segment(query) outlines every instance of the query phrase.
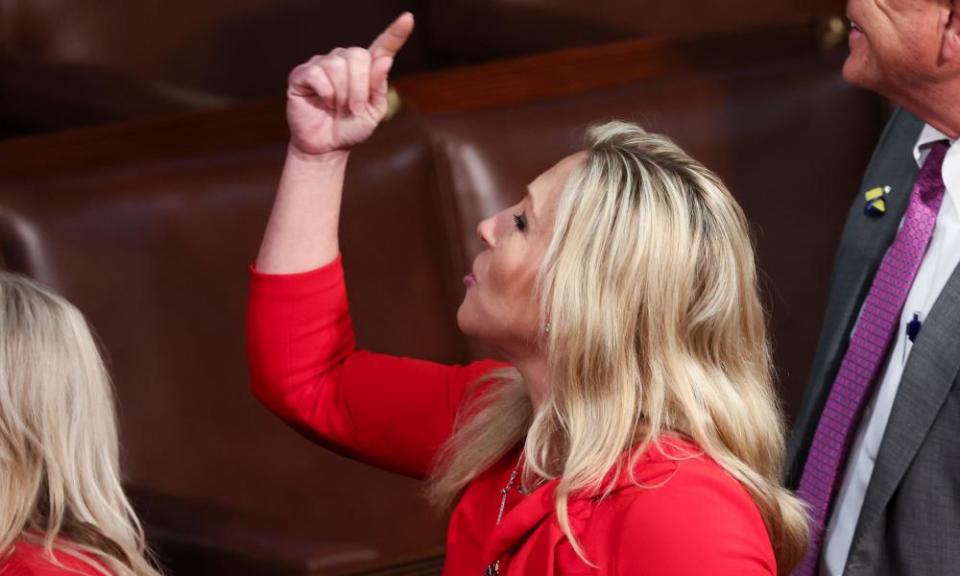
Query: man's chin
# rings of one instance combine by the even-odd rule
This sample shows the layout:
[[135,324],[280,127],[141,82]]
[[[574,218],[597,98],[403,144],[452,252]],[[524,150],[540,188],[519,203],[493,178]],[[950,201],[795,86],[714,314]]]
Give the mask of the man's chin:
[[861,56],[851,53],[847,58],[842,69],[842,74],[846,82],[852,85],[864,88],[870,88],[865,79],[864,68],[865,68],[863,60]]

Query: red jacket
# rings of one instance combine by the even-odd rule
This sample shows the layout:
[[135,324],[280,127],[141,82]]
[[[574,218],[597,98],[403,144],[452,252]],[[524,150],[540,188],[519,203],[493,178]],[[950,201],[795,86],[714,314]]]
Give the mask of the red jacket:
[[61,552],[56,552],[56,557],[62,566],[56,566],[42,547],[21,540],[14,542],[13,549],[8,556],[0,558],[0,576],[101,576],[101,574],[88,564],[83,562],[72,556]]
[[[734,478],[689,442],[673,439],[661,443],[664,450],[650,449],[640,459],[634,473],[641,487],[623,477],[612,494],[602,499],[586,494],[571,499],[569,507],[572,528],[594,568],[581,560],[560,530],[553,507],[554,482],[546,483],[527,496],[511,490],[502,523],[495,525],[501,493],[518,458],[517,450],[477,477],[467,488],[452,513],[448,530],[444,576],[481,576],[486,565],[501,560],[501,574],[531,576],[554,575],[690,576],[694,575],[765,576],[776,574],[776,563],[766,528],[752,498]],[[264,275],[253,270],[248,319],[249,355],[254,394],[273,412],[320,444],[377,466],[421,478],[427,476],[438,449],[451,434],[456,413],[471,382],[501,365],[487,360],[459,367],[356,351],[339,258],[325,267],[297,275]]]

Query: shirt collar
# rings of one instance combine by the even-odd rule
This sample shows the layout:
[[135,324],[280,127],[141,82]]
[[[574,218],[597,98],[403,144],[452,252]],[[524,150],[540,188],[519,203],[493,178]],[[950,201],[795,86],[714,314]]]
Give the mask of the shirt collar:
[[914,147],[913,152],[914,157],[917,163],[921,166],[926,157],[927,149],[931,143],[941,140],[948,140],[952,144],[956,141],[950,139],[943,133],[929,124],[925,124]]
[[950,138],[940,131],[928,124],[925,124],[918,138],[913,150],[913,156],[918,165],[922,167],[928,153],[930,144],[940,140],[948,140],[951,145],[943,164],[942,175],[946,190],[946,194],[955,209],[960,209],[960,146],[956,145],[956,140]]

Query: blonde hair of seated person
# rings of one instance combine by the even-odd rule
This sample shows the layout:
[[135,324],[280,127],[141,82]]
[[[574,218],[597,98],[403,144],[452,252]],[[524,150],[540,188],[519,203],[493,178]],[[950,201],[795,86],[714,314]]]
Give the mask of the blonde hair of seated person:
[[81,313],[63,298],[22,277],[0,271],[0,563],[22,539],[61,555],[71,555],[90,565],[97,572],[117,576],[155,576],[159,574],[149,561],[142,529],[122,489],[119,476],[118,439],[111,382],[91,332]]
[[567,506],[569,495],[583,489],[601,489],[606,473],[632,474],[633,466],[621,469],[622,456],[637,445],[636,455],[666,432],[689,438],[744,486],[758,506],[771,538],[780,572],[786,574],[801,558],[807,542],[806,518],[801,503],[779,483],[784,443],[783,421],[774,390],[765,316],[759,296],[754,253],[744,213],[720,180],[668,139],[625,122],[610,122],[588,131],[586,160],[572,173],[560,198],[553,237],[539,274],[543,340],[551,372],[549,394],[535,414],[519,373],[509,368],[497,375],[507,381],[492,398],[473,405],[440,456],[429,495],[437,506],[448,507],[471,480],[523,440],[526,474],[559,480],[555,503],[559,524],[579,554],[589,561],[570,528]]

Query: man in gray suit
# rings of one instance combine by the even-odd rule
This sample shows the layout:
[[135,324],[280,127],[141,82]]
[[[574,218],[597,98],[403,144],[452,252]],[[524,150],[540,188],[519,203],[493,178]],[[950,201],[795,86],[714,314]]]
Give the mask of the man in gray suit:
[[960,0],[849,0],[850,54],[842,71],[849,82],[878,92],[899,105],[882,136],[849,215],[836,259],[826,316],[806,393],[797,417],[788,452],[786,479],[810,505],[813,531],[810,553],[794,575],[960,575],[960,383],[960,182],[960,146],[954,145],[960,131]]

